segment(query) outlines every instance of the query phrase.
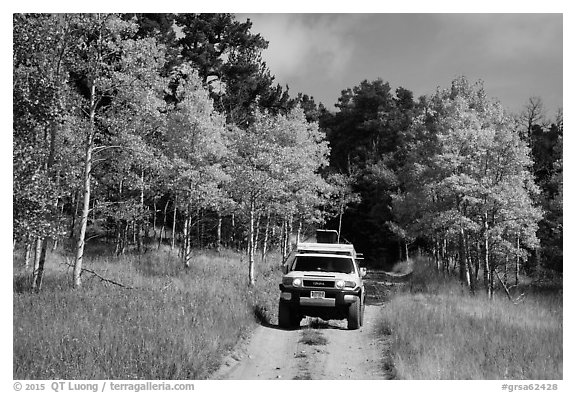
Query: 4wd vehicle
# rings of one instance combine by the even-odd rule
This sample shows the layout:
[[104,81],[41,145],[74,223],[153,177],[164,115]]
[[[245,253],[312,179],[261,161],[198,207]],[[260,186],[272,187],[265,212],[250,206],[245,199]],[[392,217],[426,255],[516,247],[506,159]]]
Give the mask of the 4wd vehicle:
[[278,316],[280,328],[294,328],[299,326],[301,319],[305,316],[319,317],[326,320],[331,319],[347,319],[348,329],[358,329],[363,323],[365,293],[362,278],[365,274],[365,269],[357,266],[358,255],[351,244],[318,243],[298,243],[284,266],[284,274],[280,288],[279,312]]

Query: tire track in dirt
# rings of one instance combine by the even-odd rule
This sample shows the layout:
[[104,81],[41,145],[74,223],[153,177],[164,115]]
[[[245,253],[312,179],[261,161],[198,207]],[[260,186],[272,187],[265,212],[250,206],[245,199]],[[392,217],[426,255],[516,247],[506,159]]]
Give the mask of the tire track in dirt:
[[390,378],[383,370],[384,340],[377,334],[376,327],[380,307],[373,305],[367,305],[365,311],[365,323],[359,330],[347,330],[345,321],[332,321],[326,322],[313,318],[305,318],[298,330],[283,330],[275,326],[261,326],[256,329],[250,341],[238,348],[235,354],[228,357],[218,371],[213,375],[213,379],[252,380],[271,379],[360,379],[365,380]]

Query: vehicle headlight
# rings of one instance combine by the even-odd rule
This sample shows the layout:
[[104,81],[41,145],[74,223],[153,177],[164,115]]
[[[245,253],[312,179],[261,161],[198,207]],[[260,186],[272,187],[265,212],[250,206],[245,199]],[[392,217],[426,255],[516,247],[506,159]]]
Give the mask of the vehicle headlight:
[[348,288],[354,288],[356,285],[357,284],[353,281],[345,281],[345,287]]
[[295,287],[301,287],[302,285],[302,280],[299,278],[294,278],[292,282],[292,285]]
[[336,280],[335,287],[339,289],[343,289],[345,285],[345,282],[342,280],[338,280],[337,282]]

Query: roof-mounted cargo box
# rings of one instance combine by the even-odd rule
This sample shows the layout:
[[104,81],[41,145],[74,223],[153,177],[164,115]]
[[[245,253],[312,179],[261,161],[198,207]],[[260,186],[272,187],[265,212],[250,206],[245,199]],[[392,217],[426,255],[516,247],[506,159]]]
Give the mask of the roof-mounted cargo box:
[[314,243],[298,243],[296,247],[296,253],[301,254],[308,254],[310,253],[323,254],[348,255],[357,258],[358,256],[352,244]]
[[334,230],[327,230],[317,229],[316,232],[316,239],[317,243],[333,243],[337,244],[338,242],[338,231]]

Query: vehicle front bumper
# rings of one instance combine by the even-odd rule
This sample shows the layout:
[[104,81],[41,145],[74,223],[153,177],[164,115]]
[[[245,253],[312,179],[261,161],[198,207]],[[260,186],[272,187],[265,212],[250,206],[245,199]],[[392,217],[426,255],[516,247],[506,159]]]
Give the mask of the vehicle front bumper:
[[[288,287],[281,283],[279,286],[281,293],[280,300],[294,305],[316,307],[329,307],[348,306],[358,300],[361,293],[361,288],[357,288],[352,290],[345,290],[333,288],[302,288]],[[312,298],[309,293],[316,290],[325,292],[325,298]]]

